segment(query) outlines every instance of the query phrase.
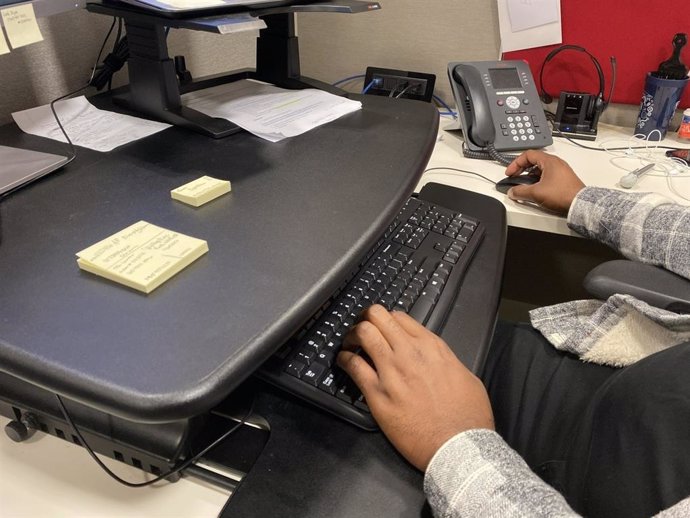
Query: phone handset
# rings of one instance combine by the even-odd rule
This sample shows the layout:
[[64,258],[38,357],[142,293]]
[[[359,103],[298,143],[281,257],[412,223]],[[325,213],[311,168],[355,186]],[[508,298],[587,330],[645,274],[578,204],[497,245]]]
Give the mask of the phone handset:
[[471,140],[474,145],[480,148],[485,148],[495,140],[495,129],[485,86],[479,72],[476,67],[464,64],[459,64],[454,67],[452,74],[453,78],[457,83],[461,96],[459,109],[464,112],[463,120],[466,121],[468,127],[462,128],[466,138]]

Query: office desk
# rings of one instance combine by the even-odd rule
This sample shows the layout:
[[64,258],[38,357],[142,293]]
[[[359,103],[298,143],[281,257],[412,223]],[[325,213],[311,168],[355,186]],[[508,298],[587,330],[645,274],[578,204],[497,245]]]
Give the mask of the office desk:
[[[618,253],[601,244],[581,238],[567,227],[565,218],[513,201],[497,191],[492,183],[473,175],[449,170],[434,170],[424,174],[418,185],[418,190],[429,182],[436,182],[477,192],[493,198],[505,205],[509,227],[503,296],[510,310],[501,314],[506,318],[525,320],[529,309],[570,300],[590,298],[582,287],[582,279],[591,269],[605,261],[622,258]],[[635,157],[613,156],[605,152],[584,149],[565,139],[554,137],[554,144],[544,149],[566,160],[586,185],[605,187],[623,190],[618,183],[624,174],[644,164]],[[504,178],[505,167],[492,161],[467,159],[462,156],[462,138],[459,132],[444,131],[451,121],[445,117],[440,124],[438,139],[427,169],[442,167],[457,168],[480,173],[494,182]],[[632,129],[600,124],[597,142],[580,141],[583,145],[596,147],[603,143],[608,147],[637,146],[646,145],[644,141],[631,138]],[[685,205],[690,202],[670,190],[665,177],[647,174],[640,179],[630,192],[654,191]],[[690,173],[670,180],[676,191],[686,198],[690,198]],[[670,134],[661,145],[689,148],[690,142],[679,140],[675,134]],[[663,156],[665,150],[651,151],[649,156]]]
[[[263,143],[246,133],[218,142],[174,128],[107,155],[81,150],[79,161],[6,198],[0,205],[2,236],[0,244],[4,289],[0,292],[3,326],[0,337],[0,364],[4,371],[98,409],[133,420],[160,422],[203,412],[225,397],[308,318],[382,232],[414,187],[432,149],[436,135],[436,112],[425,103],[366,97],[365,109],[303,136],[278,144]],[[380,434],[364,432],[252,380],[257,410],[273,427],[268,445],[226,510],[234,516],[256,516],[257,504],[270,506],[269,515],[320,515],[334,504],[341,516],[351,515],[350,496],[363,502],[359,515],[390,513],[417,517],[424,504],[420,474],[405,464]],[[78,270],[73,253],[141,218],[209,241],[210,252],[148,297]],[[488,227],[484,243],[474,260],[442,334],[462,359],[477,369],[490,338],[497,307],[505,242],[504,208],[482,196],[430,184],[421,196],[480,218]],[[233,193],[197,210],[170,201],[169,190],[203,174],[233,181]],[[0,136],[8,145],[46,144],[5,127]],[[313,473],[333,469],[335,479],[312,480]],[[337,472],[349,472],[344,482]]]
[[[296,138],[274,144],[245,133],[218,141],[173,128],[105,155],[81,151],[79,159],[58,172],[3,199],[0,257],[5,273],[0,299],[4,324],[0,336],[0,363],[3,371],[113,415],[141,422],[166,422],[190,417],[213,407],[275,351],[322,304],[383,231],[411,192],[432,150],[436,133],[437,113],[428,105],[406,102],[402,110],[378,99],[365,99],[365,109]],[[207,241],[211,251],[148,296],[79,270],[73,254],[141,219]],[[170,200],[170,190],[205,174],[232,182],[234,192],[198,209]]]
[[[578,236],[567,227],[565,218],[544,212],[536,208],[518,204],[497,191],[492,184],[478,177],[463,173],[438,170],[424,174],[418,186],[419,189],[428,182],[436,182],[469,190],[493,197],[505,205],[508,216],[508,226],[564,235]],[[554,137],[554,143],[543,150],[557,155],[567,161],[586,185],[620,189],[619,180],[626,173],[643,165],[636,157],[616,157],[605,152],[584,149],[565,139]],[[444,130],[449,124],[449,119],[443,118],[440,123],[438,140],[427,168],[442,167],[460,168],[480,173],[495,181],[504,178],[505,167],[492,161],[473,160],[463,157],[461,132]],[[602,143],[609,147],[634,146],[646,145],[644,141],[631,138],[632,129],[600,124],[596,142],[580,141],[583,145],[595,147]],[[629,191],[634,192],[652,191],[660,193],[682,204],[690,203],[669,189],[666,178],[660,175],[647,174]],[[685,198],[690,198],[690,173],[672,180],[672,184]],[[661,145],[690,148],[690,141],[678,139],[675,133],[670,133]],[[651,156],[663,156],[664,150],[650,151]],[[647,143],[652,150],[655,143]]]

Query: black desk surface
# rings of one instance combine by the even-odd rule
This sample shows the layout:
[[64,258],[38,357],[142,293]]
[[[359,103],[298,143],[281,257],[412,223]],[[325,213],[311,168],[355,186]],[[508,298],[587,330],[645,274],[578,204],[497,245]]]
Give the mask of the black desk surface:
[[[217,404],[290,336],[327,297],[382,232],[412,190],[434,146],[439,115],[431,104],[367,96],[362,110],[306,134],[274,144],[244,133],[216,141],[175,127],[107,154],[82,150],[74,163],[4,198],[0,203],[0,370],[108,413],[143,422],[164,422],[199,414]],[[74,253],[140,220],[207,240],[211,251],[148,296],[79,270]],[[197,209],[170,200],[170,190],[204,174],[232,181],[233,192]],[[20,134],[14,126],[0,128],[0,143],[55,151],[56,144]]]
[[[291,334],[328,294],[383,229],[412,190],[434,145],[437,113],[426,103],[366,96],[364,110],[305,135],[275,145],[243,133],[217,142],[176,128],[106,155],[81,149],[78,162],[0,201],[0,369],[108,412],[146,422],[200,414],[222,399]],[[254,410],[270,424],[270,435],[264,449],[223,511],[222,517],[328,517],[370,516],[416,517],[430,515],[422,490],[422,475],[404,461],[380,433],[365,432],[257,380],[248,382],[255,396]],[[441,334],[461,359],[476,372],[480,370],[491,336],[499,299],[506,237],[505,211],[499,202],[474,193],[429,183],[420,194],[422,198],[481,219],[486,228],[485,238],[475,257]],[[210,253],[148,296],[78,271],[75,252],[141,218],[209,241]],[[169,190],[204,173],[233,181],[233,193],[197,210],[169,200]],[[58,145],[0,127],[0,143],[56,151]]]

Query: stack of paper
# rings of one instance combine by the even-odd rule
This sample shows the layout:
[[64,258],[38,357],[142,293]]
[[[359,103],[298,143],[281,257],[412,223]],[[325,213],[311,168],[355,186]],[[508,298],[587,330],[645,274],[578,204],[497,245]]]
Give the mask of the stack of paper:
[[206,241],[188,236],[150,224],[144,221],[140,221],[119,232],[77,253],[79,267],[84,270],[143,292],[149,293],[193,262],[208,251],[208,246]]
[[275,143],[287,137],[299,135],[314,128],[335,120],[347,114],[361,109],[362,103],[316,89],[287,90],[268,84],[247,79],[185,94],[182,99],[184,105],[210,116],[227,119],[253,134]]

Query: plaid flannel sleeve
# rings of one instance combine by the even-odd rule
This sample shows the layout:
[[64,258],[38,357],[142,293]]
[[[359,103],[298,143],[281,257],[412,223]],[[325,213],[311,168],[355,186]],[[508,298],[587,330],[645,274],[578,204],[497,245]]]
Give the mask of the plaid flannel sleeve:
[[579,192],[570,209],[568,216],[568,224],[571,229],[583,235],[600,241],[619,251],[627,258],[663,267],[686,278],[690,278],[690,207],[678,204],[663,196],[653,193],[628,193],[616,190],[593,187],[586,187]]
[[431,461],[425,474],[424,489],[435,517],[453,518],[478,516],[485,517],[579,517],[568,505],[561,495],[532,472],[522,458],[508,446],[496,432],[485,429],[464,431],[450,439],[440,448]]
[[[502,518],[574,518],[579,516],[566,502],[562,495],[534,474],[522,458],[506,444],[498,433],[486,429],[476,429],[463,432],[448,440],[433,457],[425,474],[424,489],[435,518],[459,518],[463,517]],[[658,514],[654,518],[678,518],[690,516],[690,496]]]

